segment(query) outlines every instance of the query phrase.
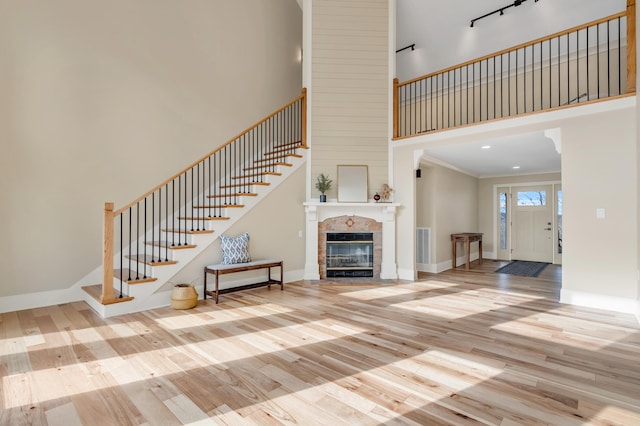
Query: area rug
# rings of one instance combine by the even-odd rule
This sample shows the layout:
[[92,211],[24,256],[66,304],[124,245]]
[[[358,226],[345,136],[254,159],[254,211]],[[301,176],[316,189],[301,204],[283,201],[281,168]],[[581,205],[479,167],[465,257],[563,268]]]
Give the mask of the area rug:
[[546,267],[550,263],[540,262],[524,261],[520,261],[516,260],[494,271],[497,273],[509,274],[513,275],[531,277],[537,277]]

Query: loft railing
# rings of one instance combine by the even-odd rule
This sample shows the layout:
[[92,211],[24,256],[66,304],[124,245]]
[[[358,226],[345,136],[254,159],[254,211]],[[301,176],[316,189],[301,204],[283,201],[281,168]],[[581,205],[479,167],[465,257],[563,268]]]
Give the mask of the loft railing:
[[[149,266],[172,263],[170,250],[193,247],[189,243],[189,234],[210,232],[205,223],[221,218],[226,208],[240,207],[240,197],[256,195],[251,193],[253,186],[266,183],[267,176],[274,174],[287,156],[295,153],[296,148],[306,147],[306,89],[302,90],[302,95],[272,114],[125,206],[114,211],[114,203],[105,203],[103,249],[103,278],[101,303],[108,304],[125,297],[123,283],[142,282],[149,279]],[[114,265],[121,285],[117,297],[114,288]]]
[[636,69],[635,34],[635,0],[628,0],[626,11],[440,71],[402,83],[394,79],[394,138],[412,137],[419,134],[587,102],[635,93]]

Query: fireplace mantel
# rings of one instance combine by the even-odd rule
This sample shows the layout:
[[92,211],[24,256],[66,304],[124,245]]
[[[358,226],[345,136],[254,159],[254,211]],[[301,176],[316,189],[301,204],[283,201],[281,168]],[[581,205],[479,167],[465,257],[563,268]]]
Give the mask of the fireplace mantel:
[[400,203],[352,203],[330,202],[323,203],[311,201],[304,203],[306,215],[306,255],[304,280],[320,280],[318,258],[318,223],[332,217],[345,216],[357,216],[370,218],[382,223],[382,258],[380,274],[380,279],[398,279],[395,254],[396,250],[396,210]]

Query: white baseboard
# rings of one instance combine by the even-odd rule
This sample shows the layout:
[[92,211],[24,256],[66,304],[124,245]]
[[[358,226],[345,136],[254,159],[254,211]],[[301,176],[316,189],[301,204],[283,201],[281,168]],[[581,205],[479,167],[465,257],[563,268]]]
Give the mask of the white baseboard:
[[0,313],[12,312],[21,310],[39,308],[54,305],[74,302],[84,300],[84,292],[81,288],[73,287],[69,289],[45,291],[46,292],[31,293],[0,297]]
[[[123,304],[117,309],[111,308],[111,312],[98,302],[93,303],[92,298],[85,298],[84,290],[77,286],[72,287],[67,289],[0,297],[0,313],[13,312],[28,309],[32,309],[55,305],[80,301],[87,301],[92,308],[98,312],[101,316],[106,317],[127,313],[126,308],[127,302]],[[157,307],[170,306],[171,291],[161,291],[151,295],[144,306],[144,310]],[[284,279],[285,283],[303,280],[304,270],[284,271]],[[203,298],[204,290],[203,285],[197,285],[195,286],[201,300]],[[249,284],[251,281],[240,280],[232,284],[237,285]],[[112,307],[120,304],[113,304]]]
[[421,272],[434,273],[438,273],[437,266],[436,264],[416,264],[416,267],[417,271]]
[[623,313],[632,314],[636,316],[640,323],[640,302],[637,300],[600,294],[575,291],[565,289],[561,289],[560,299],[560,303],[570,304],[574,305],[600,309]]
[[[439,273],[447,270],[452,269],[452,262],[449,260],[435,264],[417,264],[416,269],[421,272],[434,273]],[[461,257],[457,257],[457,267],[465,266],[466,262],[466,256]],[[476,253],[472,253],[470,257],[470,262],[478,260],[480,254]]]
[[408,269],[398,268],[398,278],[402,280],[413,281],[415,281],[416,277],[416,271],[413,269]]

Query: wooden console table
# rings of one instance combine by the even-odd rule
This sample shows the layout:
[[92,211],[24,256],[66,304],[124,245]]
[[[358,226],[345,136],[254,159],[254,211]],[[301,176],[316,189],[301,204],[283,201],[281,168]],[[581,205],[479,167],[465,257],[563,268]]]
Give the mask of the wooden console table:
[[457,233],[451,234],[452,248],[452,268],[455,269],[457,261],[456,250],[457,243],[460,242],[464,243],[466,251],[466,269],[469,270],[470,264],[470,246],[471,242],[478,241],[479,253],[479,264],[482,264],[482,237],[483,233]]

